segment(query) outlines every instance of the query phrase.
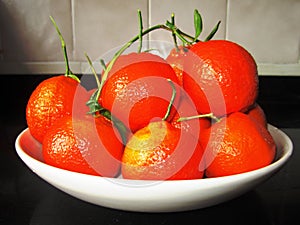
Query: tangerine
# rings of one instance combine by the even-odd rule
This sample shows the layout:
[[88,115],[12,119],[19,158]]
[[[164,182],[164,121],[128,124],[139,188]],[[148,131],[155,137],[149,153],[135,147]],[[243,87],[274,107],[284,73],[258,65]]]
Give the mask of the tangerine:
[[193,99],[199,113],[204,114],[212,112],[216,116],[220,117],[230,113],[240,111],[245,112],[255,103],[258,93],[258,81],[257,66],[255,61],[251,54],[244,48],[236,43],[225,40],[211,40],[204,42],[198,42],[190,46],[189,50],[186,54],[183,71],[183,82],[184,88],[189,95]]
[[[147,52],[141,53],[132,53],[125,55],[121,55],[116,61],[108,75],[108,78],[102,88],[100,97],[102,102],[102,106],[110,111],[113,115],[124,123],[133,132],[146,126],[152,119],[156,118],[159,120],[164,116],[169,106],[169,102],[172,96],[173,91],[168,79],[178,86],[179,82],[172,68],[164,59],[157,55]],[[169,118],[173,116],[175,112],[174,106],[178,105],[179,99],[179,89],[177,86],[177,93],[171,111]]]
[[88,93],[82,85],[76,80],[70,77],[63,75],[58,75],[60,76],[55,76],[42,81],[35,89],[31,94],[27,103],[26,110],[26,121],[31,134],[37,141],[42,142],[45,134],[53,124],[56,120],[66,115],[79,114],[84,114],[88,112],[88,109],[85,104],[89,98]]
[[178,46],[178,50],[177,48],[173,48],[168,55],[166,59],[166,60],[171,66],[174,70],[176,75],[177,75],[179,82],[180,85],[183,86],[183,73],[184,67],[183,69],[184,59],[185,61],[184,57],[186,57],[186,53],[188,50],[188,46]]
[[248,115],[259,123],[266,127],[267,127],[268,121],[267,123],[267,118],[265,113],[261,106],[257,103],[254,106],[248,110],[246,114],[248,114]]
[[197,139],[193,137],[190,133],[182,132],[178,129],[172,126],[169,122],[164,121],[150,122],[147,126],[137,131],[129,140],[125,147],[122,159],[122,177],[129,179],[154,180],[169,180],[192,179],[198,179],[203,177],[204,171],[199,169],[199,165],[202,158],[203,150]]
[[185,132],[188,132],[195,137],[195,138],[200,139],[200,135],[202,131],[203,130],[209,128],[211,124],[210,118],[208,117],[193,118],[196,114],[197,116],[197,111],[193,102],[185,92],[182,92],[182,95],[179,104],[178,108],[176,109],[176,113],[175,115],[170,122],[172,126]]
[[114,128],[111,122],[103,116],[94,117],[90,115],[82,117],[73,117],[72,115],[68,115],[57,121],[46,134],[42,145],[42,149],[45,162],[50,165],[67,170],[81,173],[111,177],[118,175],[120,169],[122,153],[124,148],[119,135]]
[[276,145],[269,131],[263,126],[252,119],[246,114],[240,112],[236,112],[222,118],[219,122],[214,123],[210,128],[203,131],[202,134],[202,138],[200,141],[205,150],[205,157],[206,171],[205,173],[207,177],[217,177],[236,174],[250,171],[261,168],[270,164],[274,160],[276,151]]

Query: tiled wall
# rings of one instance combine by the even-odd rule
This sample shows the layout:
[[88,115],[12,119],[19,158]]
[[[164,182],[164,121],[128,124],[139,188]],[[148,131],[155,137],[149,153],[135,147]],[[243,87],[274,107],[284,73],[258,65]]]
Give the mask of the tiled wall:
[[[111,49],[122,45],[138,33],[138,23],[137,10],[141,9],[144,27],[163,23],[170,18],[171,13],[175,13],[176,24],[185,31],[193,34],[193,10],[197,8],[202,15],[204,23],[204,30],[200,38],[205,37],[216,23],[221,19],[221,25],[215,39],[226,39],[234,41],[245,47],[255,58],[258,64],[260,75],[293,75],[300,76],[300,0],[178,0],[115,0],[109,1],[103,0],[0,0],[0,74],[23,74],[60,73],[64,72],[63,56],[57,34],[49,18],[51,14],[59,26],[66,42],[72,69],[75,73],[82,73],[86,65],[85,51],[93,59],[99,58],[103,54]],[[155,32],[148,37],[152,40],[163,40],[172,41],[169,32]]]

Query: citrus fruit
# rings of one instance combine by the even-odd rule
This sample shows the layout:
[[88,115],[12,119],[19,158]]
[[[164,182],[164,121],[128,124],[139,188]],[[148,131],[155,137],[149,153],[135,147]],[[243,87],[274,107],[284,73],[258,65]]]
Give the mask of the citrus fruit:
[[272,137],[268,130],[263,126],[252,119],[246,114],[239,112],[235,112],[226,117],[223,117],[220,121],[213,124],[210,128],[203,131],[201,140],[200,141],[205,151],[206,177],[217,177],[236,174],[250,171],[261,168],[270,164],[274,159],[276,150],[276,146]]
[[202,131],[203,130],[210,127],[211,122],[209,117],[196,118],[192,118],[198,115],[198,113],[193,102],[185,92],[181,92],[182,94],[179,104],[179,105],[176,110],[176,113],[170,122],[172,126],[183,131],[183,132],[187,132],[194,136],[195,138],[199,139]]
[[178,48],[173,48],[168,55],[166,59],[166,60],[171,66],[174,70],[177,77],[178,77],[179,83],[182,87],[183,85],[183,71],[184,57],[186,56],[186,52],[188,48],[188,46],[186,47],[182,46],[178,46]]
[[40,142],[42,142],[45,134],[53,124],[56,120],[66,115],[79,114],[84,114],[88,112],[88,109],[85,104],[89,97],[87,92],[84,87],[80,85],[78,81],[72,78],[68,77],[64,75],[59,75],[47,79],[42,81],[35,89],[31,94],[27,103],[26,110],[26,121],[31,134],[34,138]]
[[137,131],[129,140],[125,147],[122,159],[122,177],[129,179],[154,180],[168,180],[191,179],[203,178],[204,171],[199,169],[199,164],[202,158],[203,151],[197,139],[188,133],[182,132],[178,129],[174,128],[169,122],[164,121],[150,122],[147,126]]
[[42,146],[43,156],[46,163],[53,166],[71,171],[94,175],[99,175],[109,177],[115,177],[119,172],[124,145],[121,142],[120,137],[112,125],[111,121],[102,116],[95,117],[88,115],[80,118],[69,115],[57,121],[46,134]]
[[[147,52],[141,53],[132,53],[125,55],[121,55],[116,61],[108,75],[108,78],[102,88],[100,97],[102,102],[102,106],[110,111],[115,117],[119,119],[134,132],[146,126],[152,119],[157,118],[160,120],[166,113],[173,91],[168,79],[178,86],[178,80],[171,66],[162,58],[158,56]],[[178,104],[180,94],[178,87],[174,105]],[[169,119],[175,112],[174,107],[172,107]]]
[[70,68],[68,59],[65,41],[54,19],[50,15],[50,18],[59,36],[64,57],[66,70],[64,75],[58,75],[47,79],[41,82],[30,95],[26,108],[26,121],[30,132],[37,141],[42,142],[46,133],[56,120],[66,115],[76,114],[84,114],[88,112],[88,107],[84,104],[88,101],[89,97],[88,93],[85,88],[81,86],[79,78],[75,75],[73,73]]
[[193,100],[200,114],[212,113],[217,116],[223,116],[230,113],[240,111],[245,112],[255,103],[258,93],[258,83],[257,66],[255,60],[247,50],[236,43],[225,40],[212,40],[204,42],[198,42],[190,46],[189,50],[186,54],[184,62],[183,81],[184,88]]
[[259,123],[266,127],[267,127],[267,119],[264,111],[261,106],[257,103],[254,106],[248,110],[246,114],[248,114],[248,115]]

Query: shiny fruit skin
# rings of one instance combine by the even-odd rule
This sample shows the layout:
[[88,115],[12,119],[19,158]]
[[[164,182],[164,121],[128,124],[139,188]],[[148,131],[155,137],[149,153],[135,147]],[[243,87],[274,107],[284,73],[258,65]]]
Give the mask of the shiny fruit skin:
[[199,118],[183,120],[184,121],[178,121],[178,119],[183,118],[187,118],[198,115],[197,111],[194,104],[193,103],[192,99],[188,97],[187,93],[182,92],[182,95],[180,100],[179,105],[176,110],[176,114],[175,115],[170,122],[172,126],[185,132],[189,133],[195,137],[195,138],[200,139],[201,135],[201,132],[205,129],[209,128],[211,124],[210,118],[208,117]]
[[256,121],[261,124],[265,127],[267,128],[267,124],[268,124],[267,118],[265,113],[261,106],[257,103],[253,106],[253,107],[249,109],[246,113],[248,115]]
[[218,122],[213,124],[210,129],[205,130],[202,134],[202,138],[200,141],[205,150],[206,176],[209,177],[218,177],[237,174],[250,171],[264,167],[272,163],[275,157],[276,147],[274,140],[268,130],[263,126],[255,121],[247,115],[241,112],[231,113],[228,117],[224,117]]
[[199,164],[202,159],[203,150],[196,138],[189,134],[181,131],[175,128],[169,123],[165,121],[158,121],[156,122],[152,122],[145,127],[137,131],[131,138],[126,145],[122,159],[122,176],[127,179],[150,180],[172,180],[195,179],[199,179],[203,177],[204,171],[199,168]]
[[50,165],[67,170],[86,174],[103,176],[108,177],[116,177],[119,173],[124,146],[121,142],[120,136],[114,128],[111,122],[101,115],[95,118],[89,115],[82,118],[76,118],[69,115],[58,120],[49,130],[46,134],[42,145],[42,149],[45,162]]
[[231,113],[240,111],[245,112],[255,103],[258,93],[258,81],[257,66],[255,60],[247,50],[236,43],[225,40],[211,40],[204,42],[198,42],[190,47],[185,58],[183,77],[183,82],[184,88],[193,100],[200,114],[213,113],[217,116],[223,116]]
[[41,82],[35,89],[31,94],[26,107],[26,119],[29,130],[33,137],[38,141],[42,143],[44,136],[46,133],[56,120],[66,115],[79,114],[84,114],[89,111],[85,104],[89,97],[87,92],[83,86],[81,86],[79,82],[71,78],[64,75],[59,75],[47,79]]
[[182,87],[183,85],[183,70],[184,70],[183,66],[186,55],[187,50],[188,52],[188,47],[180,46],[179,45],[177,50],[177,48],[173,48],[170,52],[166,59],[166,60],[171,66],[175,72],[176,76],[178,77],[179,83]]
[[[121,55],[116,62],[109,73],[108,78],[103,87],[101,94],[102,106],[111,111],[113,115],[119,119],[134,132],[144,127],[155,118],[159,120],[164,117],[172,95],[172,89],[170,84],[166,79],[170,79],[174,84],[178,86],[178,80],[172,68],[165,60],[155,54],[145,53],[131,53],[127,55]],[[176,106],[178,104],[180,95],[179,88],[177,88],[177,94],[173,105]],[[174,107],[172,107],[170,114],[168,118],[171,119],[175,112]]]

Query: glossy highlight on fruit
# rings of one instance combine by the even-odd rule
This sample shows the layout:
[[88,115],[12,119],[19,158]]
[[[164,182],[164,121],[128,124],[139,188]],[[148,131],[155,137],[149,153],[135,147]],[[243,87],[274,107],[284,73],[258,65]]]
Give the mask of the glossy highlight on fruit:
[[225,40],[211,40],[206,42],[197,42],[190,47],[184,62],[183,81],[184,88],[193,100],[198,110],[199,114],[212,113],[217,116],[223,116],[231,113],[240,111],[245,112],[255,103],[258,95],[258,81],[257,66],[255,60],[247,50],[236,43]]
[[121,159],[123,152],[123,145],[121,142],[120,136],[113,127],[111,122],[102,116],[94,117],[89,115],[82,117],[74,117],[69,115],[62,118],[55,123],[47,133],[42,144],[42,149],[45,162],[50,165],[71,171],[94,175],[98,175],[102,176],[111,177],[118,175],[121,163]]
[[238,112],[230,114],[228,117],[223,117],[219,122],[215,123],[208,129],[203,132],[202,137],[203,137],[200,141],[205,150],[206,174],[207,177],[217,177],[231,175],[250,171],[264,167],[272,163],[275,157],[276,150],[276,146],[272,137],[268,130],[262,125],[258,123],[244,113]]
[[[172,94],[172,88],[168,81],[169,80],[178,85],[178,80],[171,66],[162,58],[160,56],[145,52],[142,53],[131,53],[127,55],[121,55],[117,60],[111,70],[101,92],[101,99],[103,107],[111,111],[112,114],[119,119],[134,132],[146,126],[151,121],[154,119],[159,120],[165,116]],[[170,119],[175,112],[174,108],[179,103],[180,91],[177,87],[177,94],[169,117]]]
[[53,124],[56,120],[67,115],[83,115],[87,113],[88,109],[85,104],[89,97],[87,92],[83,86],[76,80],[72,78],[68,77],[64,75],[59,75],[47,79],[41,82],[35,89],[32,93],[27,103],[26,110],[26,119],[29,130],[33,137],[40,142],[42,142],[45,134]]
[[122,174],[123,178],[130,179],[153,180],[168,180],[191,179],[202,179],[204,172],[199,165],[203,154],[203,150],[196,138],[189,133],[181,132],[181,130],[174,127],[169,123],[165,121],[157,121],[149,124],[145,127],[137,131],[130,139],[125,147],[124,153],[122,159]]

